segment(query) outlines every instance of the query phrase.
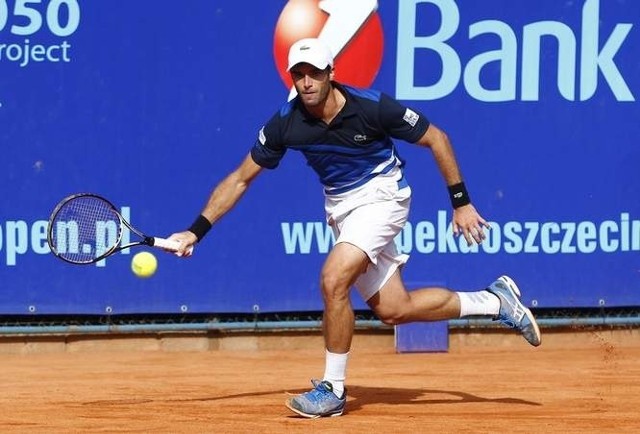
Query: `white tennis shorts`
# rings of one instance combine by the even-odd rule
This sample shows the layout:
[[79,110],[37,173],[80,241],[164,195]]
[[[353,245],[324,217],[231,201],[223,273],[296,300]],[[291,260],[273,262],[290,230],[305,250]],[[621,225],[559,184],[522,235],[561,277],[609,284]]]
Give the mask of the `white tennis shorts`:
[[387,175],[380,175],[361,187],[344,193],[325,197],[325,208],[328,223],[332,229],[337,243],[346,242],[356,246],[366,253],[370,260],[369,268],[355,281],[355,287],[365,302],[378,292],[398,268],[404,265],[410,259],[408,255],[398,253],[394,240],[395,236],[401,231],[407,221],[411,198],[411,189],[404,181],[399,169]]

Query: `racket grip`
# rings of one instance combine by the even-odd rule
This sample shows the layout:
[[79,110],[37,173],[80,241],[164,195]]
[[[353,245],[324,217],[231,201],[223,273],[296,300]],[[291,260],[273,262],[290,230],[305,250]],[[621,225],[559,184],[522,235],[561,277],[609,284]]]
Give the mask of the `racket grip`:
[[153,241],[152,246],[168,250],[174,251],[178,251],[180,247],[181,243],[179,241],[166,239],[165,238],[153,237]]
[[[181,244],[179,241],[156,237],[151,237],[150,245],[156,247],[176,252],[179,250]],[[193,245],[183,254],[178,254],[178,256],[183,256],[188,257],[192,255],[193,251]]]

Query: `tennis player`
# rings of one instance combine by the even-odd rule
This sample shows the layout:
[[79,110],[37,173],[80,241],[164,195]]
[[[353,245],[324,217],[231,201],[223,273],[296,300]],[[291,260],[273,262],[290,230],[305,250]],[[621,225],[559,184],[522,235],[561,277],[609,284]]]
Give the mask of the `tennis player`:
[[407,291],[399,271],[409,257],[396,251],[394,239],[407,221],[411,199],[411,190],[403,175],[403,162],[398,155],[392,139],[398,139],[430,149],[448,189],[453,209],[452,223],[455,235],[463,235],[468,244],[481,243],[489,226],[472,204],[447,135],[423,115],[381,92],[350,87],[334,81],[333,57],[328,47],[318,39],[302,39],[291,46],[288,59],[288,67],[298,96],[282,106],[260,131],[253,147],[240,166],[223,179],[212,192],[204,208],[189,230],[173,234],[170,238],[182,242],[181,255],[189,255],[188,249],[202,239],[214,223],[232,208],[262,170],[276,168],[288,149],[300,151],[317,174],[324,188],[326,218],[336,237],[336,243],[326,258],[320,277],[322,295],[324,303],[323,330],[326,353],[325,371],[321,380],[312,380],[313,390],[287,399],[286,406],[294,412],[306,417],[339,416],[344,412],[347,395],[345,385],[347,363],[354,330],[354,314],[348,295],[353,286],[383,323],[393,325],[418,321],[437,321],[475,315],[487,315],[520,332],[532,346],[541,344],[539,328],[532,313],[520,302],[520,291],[511,278],[503,275],[484,289],[474,292],[458,292],[438,286]]

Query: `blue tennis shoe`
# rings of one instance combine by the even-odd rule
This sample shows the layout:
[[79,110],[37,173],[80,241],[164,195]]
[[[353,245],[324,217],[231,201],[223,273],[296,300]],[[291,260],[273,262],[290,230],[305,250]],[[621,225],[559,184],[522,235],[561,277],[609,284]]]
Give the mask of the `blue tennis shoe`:
[[290,410],[306,418],[333,417],[342,415],[345,407],[346,399],[346,389],[341,398],[339,398],[334,394],[332,384],[328,381],[311,380],[314,387],[311,391],[289,398],[285,404]]
[[500,299],[500,307],[499,314],[493,319],[499,321],[506,326],[518,330],[529,343],[534,346],[539,346],[541,343],[541,337],[539,328],[533,315],[529,309],[524,306],[520,300],[521,294],[519,289],[513,280],[507,276],[501,276],[486,289]]

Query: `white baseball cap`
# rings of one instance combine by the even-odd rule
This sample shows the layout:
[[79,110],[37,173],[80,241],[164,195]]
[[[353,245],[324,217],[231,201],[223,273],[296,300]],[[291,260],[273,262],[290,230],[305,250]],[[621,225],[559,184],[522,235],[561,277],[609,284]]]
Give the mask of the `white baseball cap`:
[[294,43],[290,48],[288,56],[288,63],[287,72],[296,65],[300,63],[307,63],[312,65],[319,69],[323,70],[329,66],[333,67],[333,56],[328,46],[318,38],[305,38]]

